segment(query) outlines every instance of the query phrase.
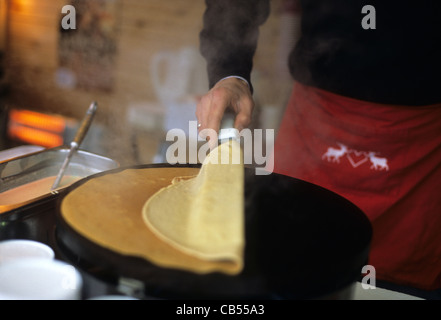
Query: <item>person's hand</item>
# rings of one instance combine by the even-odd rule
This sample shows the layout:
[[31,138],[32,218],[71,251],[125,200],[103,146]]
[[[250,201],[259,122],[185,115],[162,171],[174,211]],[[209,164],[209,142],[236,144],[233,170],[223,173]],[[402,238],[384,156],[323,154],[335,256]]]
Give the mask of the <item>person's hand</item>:
[[206,94],[201,97],[197,105],[196,111],[196,115],[198,122],[198,128],[201,138],[205,139],[208,138],[204,134],[204,129],[212,129],[218,134],[225,111],[229,108],[236,114],[234,123],[234,127],[240,131],[250,125],[252,117],[252,113],[254,108],[254,103],[250,89],[246,82],[237,78],[232,77],[220,81]]

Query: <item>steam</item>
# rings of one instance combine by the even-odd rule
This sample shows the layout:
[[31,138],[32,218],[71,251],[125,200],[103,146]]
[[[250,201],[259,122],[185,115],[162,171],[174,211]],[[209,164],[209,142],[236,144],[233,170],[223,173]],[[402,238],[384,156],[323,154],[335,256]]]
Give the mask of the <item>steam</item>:
[[[74,118],[81,120],[88,105],[95,99],[98,103],[98,111],[89,134],[96,134],[100,144],[98,149],[89,151],[100,153],[101,150],[105,150],[106,155],[124,164],[133,163],[132,137],[129,125],[126,121],[126,108],[132,100],[133,93],[122,93],[117,102],[112,99],[112,90],[115,90],[115,64],[118,51],[118,31],[116,21],[119,17],[121,1],[98,1],[72,0],[68,3],[75,7],[77,15],[76,30],[65,30],[59,27],[58,54],[51,58],[58,59],[58,68],[53,76],[41,76],[49,69],[34,65],[24,64],[20,57],[8,56],[8,78],[19,87],[12,98],[18,106],[27,107]],[[269,1],[260,1],[260,7],[256,8],[250,1],[228,0],[230,1],[212,1],[204,16],[204,21],[216,21],[209,27],[201,31],[201,53],[208,59],[219,59],[218,53],[225,53],[224,41],[211,37],[213,31],[220,30],[222,35],[226,37],[226,43],[236,47],[239,53],[231,56],[220,55],[225,59],[219,64],[228,76],[236,58],[240,67],[247,73],[251,71],[252,65],[245,62],[242,54],[255,47],[259,37],[258,28],[254,28],[263,24],[269,15]],[[237,25],[232,25],[228,18],[218,20],[220,14],[231,7],[239,8],[232,15],[239,25],[239,35],[235,32]],[[222,77],[218,70],[208,71],[216,77]],[[103,11],[110,12],[105,21],[101,18]],[[213,83],[216,78],[210,78],[206,83]],[[62,15],[60,11],[59,21],[61,26]],[[238,41],[238,37],[243,37],[244,41]],[[245,27],[248,22],[251,27]],[[146,86],[148,81],[146,73]],[[68,108],[64,106],[76,106]]]

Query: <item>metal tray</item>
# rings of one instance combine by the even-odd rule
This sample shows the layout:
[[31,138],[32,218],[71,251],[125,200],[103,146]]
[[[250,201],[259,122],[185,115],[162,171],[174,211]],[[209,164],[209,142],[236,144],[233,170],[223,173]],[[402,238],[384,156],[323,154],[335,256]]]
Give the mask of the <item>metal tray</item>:
[[[27,201],[5,205],[0,205],[0,240],[13,239],[28,239],[42,242],[54,248],[55,211],[57,199],[66,192],[68,186],[53,191],[49,191],[45,194]],[[56,176],[69,150],[62,147],[58,147],[14,158],[0,163],[0,193],[7,191],[44,178]],[[82,179],[104,171],[118,168],[119,164],[112,159],[80,150],[73,156],[65,175],[75,175]]]
[[[56,176],[69,150],[69,149],[59,147],[34,153],[29,155],[18,157],[2,163],[0,163],[0,193],[7,191],[44,178]],[[79,150],[73,157],[66,171],[65,175],[71,175],[84,178],[97,173],[117,168],[119,164],[111,159],[84,151]],[[8,205],[0,205],[0,214],[19,208],[59,193],[60,189],[52,191],[48,190],[46,194],[30,200]]]

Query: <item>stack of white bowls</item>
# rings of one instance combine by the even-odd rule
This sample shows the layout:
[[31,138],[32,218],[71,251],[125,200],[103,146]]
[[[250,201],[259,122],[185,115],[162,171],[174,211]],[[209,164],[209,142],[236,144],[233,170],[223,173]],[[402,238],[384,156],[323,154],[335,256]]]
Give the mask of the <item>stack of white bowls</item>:
[[80,273],[72,266],[64,262],[55,259],[54,251],[48,246],[39,242],[28,240],[8,240],[0,242],[0,300],[76,300],[81,299],[81,295],[83,283]]

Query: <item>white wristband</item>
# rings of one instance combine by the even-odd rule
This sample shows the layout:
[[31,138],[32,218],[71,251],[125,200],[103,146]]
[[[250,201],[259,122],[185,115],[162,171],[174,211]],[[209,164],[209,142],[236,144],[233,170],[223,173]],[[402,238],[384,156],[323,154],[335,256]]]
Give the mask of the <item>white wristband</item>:
[[220,81],[225,80],[231,78],[236,78],[240,80],[241,80],[247,84],[248,88],[250,88],[250,85],[248,81],[244,78],[240,76],[233,75],[225,77],[221,79],[216,83],[222,82]]

